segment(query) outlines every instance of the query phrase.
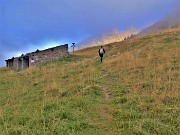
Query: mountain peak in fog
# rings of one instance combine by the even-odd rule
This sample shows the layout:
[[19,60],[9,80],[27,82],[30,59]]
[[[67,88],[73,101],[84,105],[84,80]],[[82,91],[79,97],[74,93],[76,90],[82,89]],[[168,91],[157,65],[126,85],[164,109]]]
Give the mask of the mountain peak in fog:
[[180,6],[178,6],[172,10],[167,16],[158,22],[155,23],[149,27],[141,31],[138,35],[146,35],[155,33],[163,31],[168,29],[179,28],[180,26]]
[[132,35],[133,34],[137,34],[139,31],[136,27],[132,26],[130,27],[124,32],[122,32],[117,29],[112,29],[102,33],[95,35],[94,36],[83,41],[78,44],[78,47],[79,49],[82,48],[94,46],[98,46],[107,44],[117,42],[119,42]]

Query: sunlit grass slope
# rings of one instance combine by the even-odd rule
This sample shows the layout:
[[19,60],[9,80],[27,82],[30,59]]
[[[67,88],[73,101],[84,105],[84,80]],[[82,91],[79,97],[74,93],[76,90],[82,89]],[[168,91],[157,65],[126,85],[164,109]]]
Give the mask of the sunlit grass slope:
[[45,63],[29,69],[21,71],[17,71],[4,68],[0,68],[0,134],[3,135],[90,135],[156,135],[175,135],[180,133],[180,58],[180,29],[172,31],[144,37],[111,44],[104,46],[106,53],[103,63],[100,63],[98,52],[98,47],[87,48],[82,50],[77,51],[72,55],[54,62]]

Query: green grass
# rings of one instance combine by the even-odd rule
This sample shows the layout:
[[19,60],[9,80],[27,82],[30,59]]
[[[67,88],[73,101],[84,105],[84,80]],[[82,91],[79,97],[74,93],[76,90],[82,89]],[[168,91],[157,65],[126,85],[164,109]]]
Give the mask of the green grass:
[[175,37],[179,35],[180,30],[167,32],[112,44],[104,46],[106,50],[106,54],[103,63],[100,63],[99,57],[97,53],[98,47],[92,47],[77,51],[72,55],[56,61],[44,63],[26,70],[18,71],[5,68],[0,68],[0,134],[5,135],[70,135],[68,134],[77,135],[120,135],[174,135],[180,133],[180,97],[179,86],[180,78],[179,74],[180,62],[180,41]]

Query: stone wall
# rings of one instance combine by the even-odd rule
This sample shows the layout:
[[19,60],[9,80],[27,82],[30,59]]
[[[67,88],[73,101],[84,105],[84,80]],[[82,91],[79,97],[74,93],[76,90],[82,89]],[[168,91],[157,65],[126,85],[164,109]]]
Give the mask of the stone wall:
[[39,63],[50,61],[59,59],[59,58],[64,56],[68,54],[68,45],[62,45],[64,46],[59,46],[52,48],[47,49],[42,51],[36,50],[38,51],[28,54],[29,58],[29,64],[30,66],[35,65]]
[[68,44],[64,44],[66,45],[63,45],[55,47],[40,51],[38,50],[35,52],[29,53],[25,55],[22,55],[22,56],[6,60],[6,66],[10,68],[17,69],[22,69],[30,67],[37,64],[45,62],[50,61],[56,60],[67,55],[68,55]]

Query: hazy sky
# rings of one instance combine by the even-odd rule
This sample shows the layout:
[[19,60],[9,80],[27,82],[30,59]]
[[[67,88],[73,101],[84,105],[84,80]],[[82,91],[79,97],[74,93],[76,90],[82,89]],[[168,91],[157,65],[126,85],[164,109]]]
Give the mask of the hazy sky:
[[10,58],[14,56],[18,56],[24,53],[35,51],[37,49],[42,49],[68,43],[70,46],[72,42],[77,43],[84,40],[89,37],[101,32],[117,28],[122,31],[126,30],[129,26],[135,26],[140,29],[145,27],[152,23],[157,21],[161,19],[180,2],[180,0],[0,0],[0,66],[5,66],[4,60]]

